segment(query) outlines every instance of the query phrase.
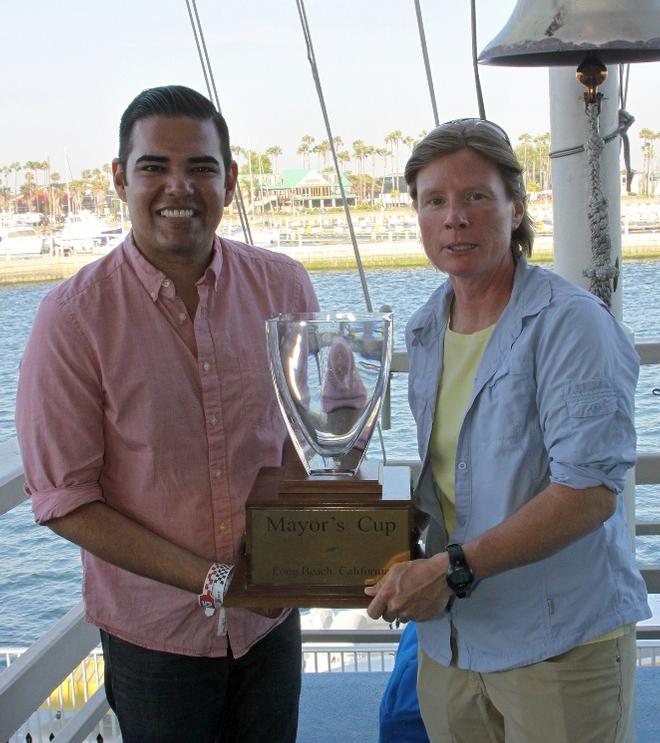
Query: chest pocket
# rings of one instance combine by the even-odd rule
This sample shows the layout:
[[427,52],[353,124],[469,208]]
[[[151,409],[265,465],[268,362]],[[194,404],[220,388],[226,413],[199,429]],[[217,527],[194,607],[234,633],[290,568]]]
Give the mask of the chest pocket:
[[536,384],[531,369],[512,366],[508,366],[497,371],[482,391],[478,399],[479,427],[479,436],[501,448],[518,447],[536,431],[540,437],[539,417],[536,400]]

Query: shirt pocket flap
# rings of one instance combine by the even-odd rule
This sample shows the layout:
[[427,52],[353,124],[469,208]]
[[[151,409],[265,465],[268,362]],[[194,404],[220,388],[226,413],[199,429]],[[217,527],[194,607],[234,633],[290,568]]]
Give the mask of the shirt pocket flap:
[[618,404],[616,390],[607,380],[590,380],[585,382],[581,382],[568,385],[566,400],[567,411],[570,417],[583,418],[601,416],[614,413],[617,409]]

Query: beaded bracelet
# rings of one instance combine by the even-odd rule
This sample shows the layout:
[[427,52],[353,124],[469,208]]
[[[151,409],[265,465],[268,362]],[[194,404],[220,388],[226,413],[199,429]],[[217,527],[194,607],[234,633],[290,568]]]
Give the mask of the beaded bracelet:
[[204,582],[203,592],[198,597],[199,605],[204,609],[206,616],[213,616],[217,608],[222,607],[225,595],[231,581],[234,566],[215,562],[211,565]]

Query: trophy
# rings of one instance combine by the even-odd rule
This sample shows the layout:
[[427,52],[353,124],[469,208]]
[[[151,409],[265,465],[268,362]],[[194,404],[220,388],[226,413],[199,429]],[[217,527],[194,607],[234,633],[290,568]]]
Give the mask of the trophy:
[[274,607],[366,606],[369,602],[363,587],[380,579],[395,562],[411,559],[414,531],[408,467],[387,467],[364,458],[377,421],[388,381],[392,347],[392,319],[390,314],[337,312],[317,313],[279,315],[266,322],[267,347],[275,393],[297,457],[289,452],[280,468],[263,468],[246,503],[245,559],[240,563],[226,598],[227,606]]

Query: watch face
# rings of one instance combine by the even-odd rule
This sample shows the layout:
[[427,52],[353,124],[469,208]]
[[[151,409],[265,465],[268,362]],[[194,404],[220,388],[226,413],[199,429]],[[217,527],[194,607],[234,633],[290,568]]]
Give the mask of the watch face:
[[457,588],[465,587],[471,583],[473,579],[472,571],[466,567],[457,567],[448,576],[451,586]]

